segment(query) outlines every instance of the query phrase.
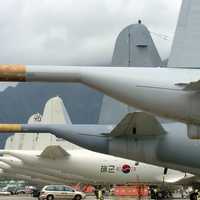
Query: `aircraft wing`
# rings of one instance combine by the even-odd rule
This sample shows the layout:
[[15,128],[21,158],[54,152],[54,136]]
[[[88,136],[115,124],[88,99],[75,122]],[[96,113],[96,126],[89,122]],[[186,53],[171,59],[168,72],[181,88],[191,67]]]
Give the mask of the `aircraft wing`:
[[42,153],[41,153],[39,157],[48,159],[52,159],[53,160],[65,158],[70,156],[70,154],[63,149],[63,148],[58,145],[54,145],[46,147]]
[[146,136],[155,136],[160,135],[165,133],[165,131],[161,124],[160,123],[153,115],[143,112],[133,112],[135,113],[130,113],[126,115],[118,125],[111,131],[111,135],[115,137],[118,137],[124,135]]

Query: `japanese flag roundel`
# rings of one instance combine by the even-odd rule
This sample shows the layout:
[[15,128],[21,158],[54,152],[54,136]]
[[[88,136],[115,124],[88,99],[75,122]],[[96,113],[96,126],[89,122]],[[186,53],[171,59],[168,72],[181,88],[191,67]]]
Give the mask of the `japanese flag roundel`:
[[126,164],[125,163],[122,167],[122,172],[126,174],[130,173],[131,169],[130,165]]

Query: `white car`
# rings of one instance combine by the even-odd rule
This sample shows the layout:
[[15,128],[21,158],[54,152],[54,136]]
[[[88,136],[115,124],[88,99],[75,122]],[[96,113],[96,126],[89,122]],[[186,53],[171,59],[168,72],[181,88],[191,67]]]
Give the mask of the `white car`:
[[55,200],[53,199],[59,200],[63,199],[76,200],[80,200],[85,198],[86,196],[86,194],[82,192],[76,190],[69,186],[61,185],[48,185],[44,187],[43,188],[40,193],[39,200]]

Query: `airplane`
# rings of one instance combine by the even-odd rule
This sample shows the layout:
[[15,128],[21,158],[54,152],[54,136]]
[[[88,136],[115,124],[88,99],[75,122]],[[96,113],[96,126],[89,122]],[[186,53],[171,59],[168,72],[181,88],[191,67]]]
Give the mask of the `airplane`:
[[198,125],[200,124],[200,106],[199,102],[200,98],[198,91],[198,82],[200,75],[200,69],[186,69],[164,68],[128,68],[98,67],[84,67],[40,66],[0,65],[0,77],[1,81],[28,81],[45,82],[43,81],[52,82],[79,82],[96,89],[110,96],[130,105],[152,113],[186,123],[188,124],[188,136],[193,139],[199,139]]
[[[34,178],[41,177],[45,180],[51,180],[55,182],[66,184],[67,183],[89,183],[93,185],[100,184],[110,184],[117,183],[121,184],[126,183],[161,183],[164,181],[165,183],[174,182],[178,180],[188,178],[192,175],[176,171],[172,170],[145,164],[134,161],[114,157],[86,150],[79,147],[77,148],[68,149],[70,145],[66,141],[62,141],[49,134],[44,134],[37,131],[33,134],[25,134],[11,136],[14,143],[14,147],[10,142],[6,146],[6,150],[1,150],[0,154],[8,154],[11,156],[6,156],[0,157],[0,161],[5,163],[11,167],[6,168],[0,165],[1,168],[10,172],[15,172]],[[43,115],[34,115],[29,119],[28,123],[36,124],[49,123],[53,124],[60,123],[67,125],[72,125],[71,120],[64,106],[62,99],[59,97],[54,97],[47,101],[44,108]],[[27,150],[27,146],[23,147],[22,141],[29,144],[31,150]],[[37,135],[37,144],[36,141],[34,135]],[[19,150],[15,150],[18,148],[23,148]]]
[[93,125],[53,124],[0,124],[0,131],[4,133],[6,132],[25,133],[51,133],[57,137],[61,138],[87,149],[98,152],[112,155],[160,166],[167,168],[171,168],[198,175],[200,175],[200,163],[198,158],[199,156],[200,146],[198,141],[190,140],[187,136],[187,128],[185,124],[179,123],[165,123],[161,124],[154,116],[143,112],[136,112],[134,113],[130,113],[124,117],[120,123],[116,125]]
[[[3,156],[0,160],[8,165],[9,167],[0,164],[0,168],[9,172],[13,173],[13,172],[29,176],[36,178],[40,178],[44,180],[50,180],[56,183],[69,183],[71,180],[63,180],[57,177],[49,176],[47,171],[44,175],[40,169],[48,169],[60,171],[64,174],[75,174],[83,178],[81,183],[86,183],[96,185],[101,184],[126,184],[130,183],[147,184],[151,184],[174,183],[181,180],[193,177],[193,175],[188,173],[188,174],[178,171],[155,166],[119,158],[111,156],[105,155],[90,151],[81,149],[82,150],[76,150],[66,151],[59,146],[49,146],[42,152],[18,150],[0,150],[0,153],[4,155],[5,154],[10,156]],[[37,167],[37,170],[33,169]],[[17,162],[19,160],[22,162]]]
[[[2,81],[36,81],[59,82],[80,82],[104,92],[109,95],[126,103],[156,114],[183,122],[188,123],[188,128],[185,124],[179,123],[162,124],[165,129],[156,122],[154,117],[145,113],[135,114],[139,116],[130,115],[134,120],[138,121],[138,116],[143,119],[138,122],[141,129],[141,122],[145,118],[148,125],[155,128],[151,129],[146,129],[147,133],[143,129],[138,132],[138,123],[135,123],[137,127],[132,126],[133,129],[128,129],[127,136],[123,138],[119,130],[117,136],[110,138],[116,142],[114,153],[121,156],[134,157],[139,154],[141,149],[143,154],[137,160],[149,160],[149,163],[156,163],[161,166],[173,166],[178,169],[184,168],[197,174],[199,174],[198,170],[199,166],[197,153],[198,151],[198,145],[188,141],[184,134],[176,139],[172,136],[178,132],[187,134],[191,139],[199,139],[198,130],[199,118],[198,111],[199,107],[198,98],[198,89],[199,69],[157,68],[127,68],[97,67],[93,68],[87,67],[69,67],[56,66],[56,69],[51,66],[43,67],[45,66],[4,65],[0,68]],[[7,131],[25,131],[48,131],[60,137],[69,137],[67,140],[76,141],[76,144],[81,144],[80,139],[84,138],[82,143],[88,147],[89,143],[86,139],[91,139],[91,133],[99,138],[101,132],[101,139],[97,140],[97,147],[100,147],[99,143],[111,142],[106,137],[112,128],[111,125],[101,130],[105,132],[98,131],[97,135],[93,130],[86,134],[88,130],[83,134],[79,132],[72,135],[76,131],[72,129],[68,136],[66,136],[66,126],[38,126],[24,125],[6,126],[2,125],[2,130]],[[122,141],[125,145],[131,139],[130,145],[135,144],[135,149],[126,151],[122,149],[120,153],[117,147]],[[158,149],[152,150],[153,147],[161,147]],[[133,138],[131,134],[137,135]],[[98,151],[102,151],[102,146]],[[167,147],[163,150],[162,146]],[[142,138],[138,139],[139,135]],[[183,142],[184,146],[180,143]]]
[[[199,102],[200,98],[199,92],[200,84],[200,70],[198,69],[199,65],[199,58],[196,50],[199,37],[197,37],[200,32],[199,25],[192,22],[196,22],[200,21],[195,18],[200,18],[199,13],[194,14],[190,8],[200,7],[199,1],[190,1],[184,0],[181,11],[177,28],[177,32],[174,43],[176,47],[175,49],[182,49],[180,45],[185,43],[187,44],[184,48],[184,54],[178,56],[183,59],[188,56],[187,65],[173,65],[172,61],[169,68],[155,67],[117,67],[101,67],[57,66],[3,65],[0,66],[0,81],[43,82],[79,82],[102,92],[122,102],[150,113],[182,122],[187,124],[187,133],[189,138],[194,139],[200,139],[200,133],[199,129],[200,121],[200,106]],[[184,42],[179,40],[188,39]],[[186,48],[188,45],[192,50]],[[184,23],[187,19],[188,24]],[[176,51],[171,51],[176,53]]]
[[[27,139],[29,133],[42,133],[46,134],[51,133],[59,138],[62,138],[78,145],[84,148],[101,153],[108,154],[154,165],[160,166],[164,168],[170,168],[186,172],[197,175],[200,175],[200,169],[199,171],[200,163],[198,157],[198,153],[200,150],[199,142],[188,139],[187,134],[187,129],[185,124],[177,123],[166,123],[162,124],[153,116],[149,114],[141,112],[131,113],[125,116],[123,120],[119,124],[101,125],[86,125],[72,124],[69,116],[61,98],[55,97],[48,101],[48,105],[57,105],[49,108],[55,119],[57,114],[62,121],[58,121],[42,122],[34,124],[26,124],[22,125],[18,124],[0,124],[0,131],[4,133],[7,132],[23,133],[27,135]],[[45,106],[44,113],[51,115],[51,113],[46,112],[47,104]],[[49,102],[54,100],[54,104]]]

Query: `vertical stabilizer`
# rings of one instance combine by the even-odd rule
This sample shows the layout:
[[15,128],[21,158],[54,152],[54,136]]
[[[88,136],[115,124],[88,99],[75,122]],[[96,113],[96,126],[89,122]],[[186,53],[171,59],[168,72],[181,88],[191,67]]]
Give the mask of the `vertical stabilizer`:
[[52,98],[46,103],[43,114],[43,118],[42,119],[43,123],[60,124],[72,124],[71,120],[68,113],[65,108],[64,104],[61,98],[59,97],[55,97],[53,98]]
[[130,66],[141,67],[150,67],[161,66],[161,62],[162,62],[151,36],[149,30],[144,25],[139,23],[140,24],[136,24],[130,25],[121,31],[116,41],[113,55],[112,60],[112,66],[127,66],[132,67]]
[[[129,26],[122,30],[118,37],[116,41],[113,55],[112,60],[112,66],[144,67],[154,67],[161,66],[161,59],[148,29],[144,25],[139,23],[140,24],[134,24]],[[128,106],[105,95],[104,95],[103,99],[100,113],[99,118],[99,124],[118,124],[121,120],[127,113],[136,111],[135,109]]]
[[99,119],[99,124],[118,124],[121,120],[121,119],[125,117],[126,114],[132,112],[136,111],[137,110],[133,108],[114,99],[105,95],[104,96],[102,102],[102,104]]
[[200,66],[200,59],[199,55],[200,49],[200,1],[198,0],[183,0],[178,22],[175,35],[168,66],[171,67],[195,68],[199,68]]
[[[43,113],[42,122],[42,123],[51,124],[72,124],[71,120],[67,111],[64,105],[63,100],[59,97],[55,97],[50,99],[49,99],[45,105]],[[66,141],[62,139],[58,138],[51,134],[46,134],[40,133],[38,139],[37,145],[37,149],[41,149],[42,150],[48,146],[51,145],[59,145],[65,149],[67,150],[72,149],[79,149],[79,147]]]

